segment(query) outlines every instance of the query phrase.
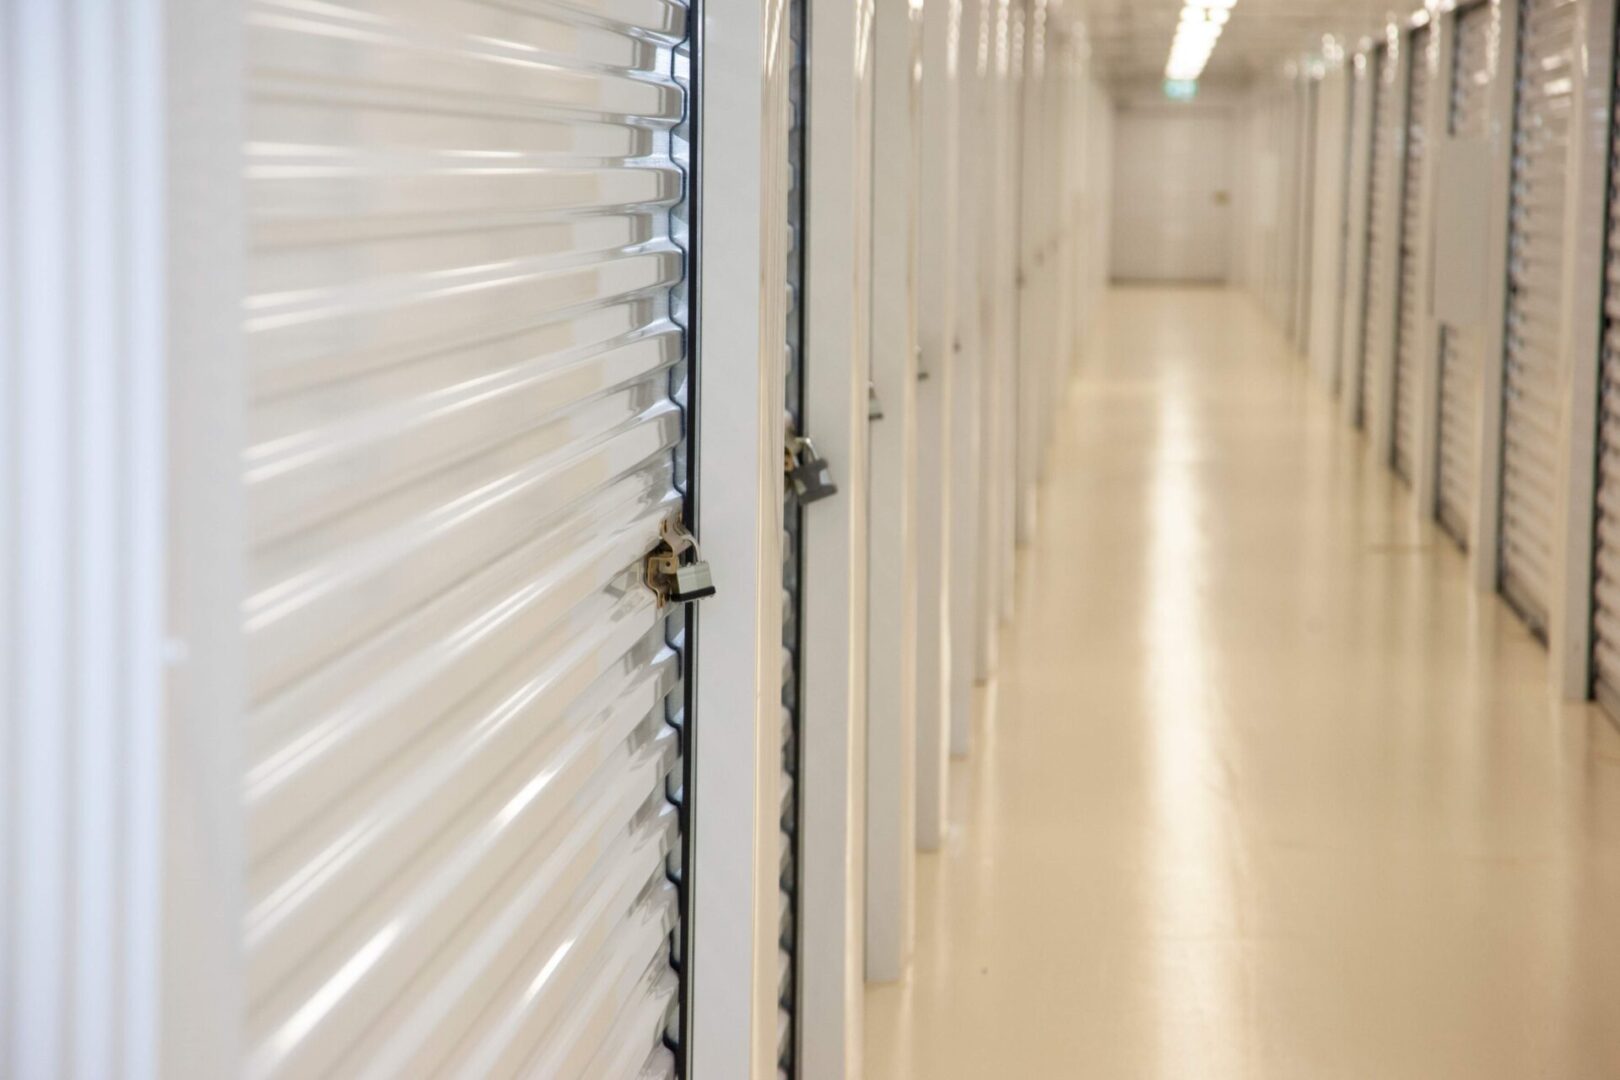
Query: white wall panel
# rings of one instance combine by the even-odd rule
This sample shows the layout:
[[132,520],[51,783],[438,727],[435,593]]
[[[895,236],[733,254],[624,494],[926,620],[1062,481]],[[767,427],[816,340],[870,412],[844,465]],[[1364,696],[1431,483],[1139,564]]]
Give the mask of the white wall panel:
[[981,673],[985,592],[981,536],[988,441],[984,403],[989,367],[986,356],[989,345],[986,226],[984,213],[986,156],[982,132],[987,119],[991,13],[991,0],[964,0],[961,36],[958,165],[959,184],[957,277],[955,290],[960,351],[953,379],[953,442],[961,456],[954,480],[951,605],[953,613],[951,753],[960,756],[968,753],[972,743],[975,685]]
[[1340,412],[1351,426],[1359,424],[1369,249],[1370,192],[1373,152],[1373,114],[1378,90],[1373,60],[1367,53],[1357,53],[1349,64],[1350,108],[1345,228],[1345,275],[1336,383],[1340,399]]
[[1112,275],[1122,281],[1224,283],[1232,273],[1231,169],[1242,163],[1233,161],[1232,122],[1226,105],[1161,103],[1124,105],[1117,114],[1118,134],[1114,184]]
[[946,797],[952,713],[966,694],[954,665],[953,646],[960,617],[955,607],[954,569],[958,556],[955,517],[962,494],[956,479],[968,465],[956,422],[963,385],[963,333],[958,314],[959,243],[959,198],[960,46],[962,10],[961,0],[938,0],[923,7],[922,116],[923,159],[919,191],[920,213],[927,226],[919,231],[919,293],[918,476],[917,653],[916,826],[918,848],[929,852],[941,846],[946,826]]
[[[1007,120],[999,87],[1005,73],[1006,0],[978,0],[976,26],[975,118],[971,129],[979,133],[978,143],[967,161],[973,195],[964,211],[977,235],[973,247],[976,265],[971,294],[978,309],[977,389],[979,474],[976,485],[977,507],[971,523],[975,533],[975,678],[985,683],[995,671],[1000,602],[999,525],[998,521],[1001,429],[998,395],[1002,388],[1003,343],[1000,334],[1001,303],[998,186],[998,157],[1005,152]],[[998,71],[998,39],[1001,57]]]
[[239,275],[239,21],[233,7],[174,0],[66,3],[26,0],[0,8],[0,450],[0,812],[0,1076],[203,1079],[236,1070],[240,1008],[238,892],[240,857],[235,611],[239,559],[235,464],[240,435],[236,334]]
[[1362,323],[1357,422],[1363,429],[1373,433],[1375,444],[1383,445],[1378,435],[1378,421],[1387,398],[1380,385],[1394,339],[1395,269],[1398,257],[1397,240],[1401,117],[1404,105],[1404,81],[1401,77],[1405,45],[1394,37],[1374,53],[1373,137],[1367,220],[1368,233]]
[[1316,137],[1312,151],[1315,157],[1315,191],[1311,227],[1313,235],[1309,333],[1306,350],[1311,369],[1322,386],[1334,391],[1337,387],[1339,356],[1346,305],[1348,165],[1351,76],[1349,68],[1339,64],[1323,74],[1318,91]]
[[1317,136],[1319,121],[1320,86],[1314,70],[1307,70],[1306,75],[1297,81],[1295,97],[1294,153],[1291,168],[1292,175],[1294,244],[1291,254],[1293,274],[1290,284],[1290,317],[1293,341],[1300,354],[1308,357],[1312,328],[1312,282],[1314,273],[1315,221],[1318,177]]
[[870,362],[873,0],[809,0],[808,188],[811,192],[806,237],[806,407],[818,450],[835,468],[841,492],[806,515],[805,564],[806,581],[823,583],[806,590],[804,680],[815,689],[804,711],[801,905],[800,1074],[811,1078],[848,1076],[859,1070],[865,864],[865,789],[868,544],[867,493]]
[[1010,0],[987,0],[981,5],[980,44],[985,63],[979,81],[981,130],[976,182],[981,202],[974,216],[979,230],[980,379],[979,390],[981,465],[978,488],[977,541],[977,655],[974,675],[981,684],[991,681],[999,664],[999,630],[1005,598],[1004,548],[1008,522],[1002,521],[1011,487],[1007,469],[1009,370],[1014,358],[1009,349],[1014,282],[1011,276],[1015,238],[1007,233],[1017,218],[1008,202],[1012,177],[1006,163],[1017,145],[1019,117],[1010,106]]
[[870,587],[868,599],[865,973],[868,980],[889,981],[901,977],[912,947],[915,886],[918,548],[925,539],[916,528],[918,334],[917,330],[918,180],[921,165],[920,82],[922,51],[922,11],[910,5],[889,4],[876,9],[874,39],[873,205],[871,363],[873,385],[884,412],[870,434]]
[[699,315],[701,401],[715,423],[701,423],[697,436],[701,489],[716,496],[699,501],[701,536],[721,591],[698,611],[706,657],[696,672],[699,721],[694,732],[695,790],[690,794],[695,862],[692,878],[691,1075],[730,1080],[769,1076],[777,1066],[780,1011],[780,832],[781,542],[783,494],[783,342],[786,331],[786,291],[790,37],[787,0],[705,0],[702,77],[702,216],[723,226],[700,229],[701,294]]
[[1058,282],[1058,266],[1047,267],[1048,246],[1055,232],[1050,221],[1050,196],[1053,180],[1060,180],[1061,161],[1056,155],[1056,139],[1048,127],[1049,97],[1057,78],[1048,76],[1047,49],[1048,0],[1028,0],[1022,30],[1014,45],[1021,48],[1018,112],[1022,135],[1018,161],[1016,281],[1019,288],[1015,313],[1017,349],[1014,455],[1014,521],[1016,542],[1021,545],[1031,540],[1036,526],[1039,464],[1045,450],[1043,412],[1050,390],[1050,353],[1053,346],[1048,318]]
[[1275,189],[1276,215],[1271,241],[1270,263],[1272,270],[1269,297],[1274,316],[1288,338],[1297,348],[1299,331],[1297,297],[1300,268],[1300,203],[1304,179],[1301,149],[1303,88],[1296,78],[1283,83],[1282,92],[1273,103],[1272,129],[1278,137],[1267,160],[1276,171]]

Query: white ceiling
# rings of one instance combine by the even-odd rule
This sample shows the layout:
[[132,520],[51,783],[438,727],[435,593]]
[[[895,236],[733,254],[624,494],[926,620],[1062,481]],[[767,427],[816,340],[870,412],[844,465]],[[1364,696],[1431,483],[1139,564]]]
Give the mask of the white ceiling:
[[[1323,34],[1332,33],[1352,46],[1363,37],[1377,33],[1394,11],[1409,12],[1422,4],[1417,0],[1395,5],[1386,0],[1239,0],[1206,68],[1205,78],[1245,78],[1279,69],[1287,60],[1321,48]],[[1184,0],[1082,0],[1095,62],[1107,78],[1117,81],[1161,76]]]

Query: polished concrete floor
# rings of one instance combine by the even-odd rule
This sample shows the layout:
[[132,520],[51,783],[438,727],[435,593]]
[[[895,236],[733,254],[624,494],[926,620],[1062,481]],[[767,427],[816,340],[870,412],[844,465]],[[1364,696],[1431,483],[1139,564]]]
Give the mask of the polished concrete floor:
[[953,765],[952,825],[945,851],[921,859],[917,951],[906,983],[869,990],[865,1017],[869,1078],[1414,1080],[1620,1077],[1620,735],[1596,710],[1550,702],[1544,653],[1501,604],[1470,591],[1463,558],[1437,530],[1417,524],[1406,490],[1368,451],[1245,296],[1217,291],[1137,289],[1111,293],[1068,402],[1042,500],[1039,534],[1020,567],[1020,616],[1005,632],[1003,669],[986,702],[973,758]]

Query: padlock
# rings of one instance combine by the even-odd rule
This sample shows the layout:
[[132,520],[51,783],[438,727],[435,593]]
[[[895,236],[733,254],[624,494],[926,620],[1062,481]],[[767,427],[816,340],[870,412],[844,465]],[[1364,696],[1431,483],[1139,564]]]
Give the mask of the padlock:
[[712,578],[710,567],[706,561],[699,560],[679,566],[674,573],[672,587],[669,593],[669,600],[676,603],[683,603],[714,595],[716,591]]
[[788,478],[793,490],[801,505],[807,505],[837,494],[838,488],[832,478],[829,463],[817,455],[812,441],[807,438],[799,438],[790,443]]
[[676,516],[662,523],[660,544],[645,557],[644,581],[657,597],[660,609],[670,602],[683,603],[714,595],[716,591],[709,564],[702,558],[695,539]]

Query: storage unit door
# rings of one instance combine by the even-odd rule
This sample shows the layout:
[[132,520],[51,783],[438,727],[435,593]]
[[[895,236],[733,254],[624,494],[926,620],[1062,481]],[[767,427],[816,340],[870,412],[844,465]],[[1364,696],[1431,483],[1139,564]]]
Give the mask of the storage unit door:
[[[803,507],[791,482],[784,484],[782,676],[781,698],[783,775],[781,779],[780,823],[779,940],[777,1054],[779,1077],[797,1076],[797,1037],[796,1012],[799,843],[798,785],[801,741],[800,734]],[[787,338],[785,352],[785,428],[790,439],[804,432],[803,323],[804,216],[805,198],[805,2],[794,0],[789,5],[792,69],[789,78],[790,104],[789,145]]]
[[[1475,454],[1480,370],[1483,364],[1484,328],[1478,324],[1444,324],[1440,327],[1437,516],[1440,525],[1465,549],[1470,543],[1469,531],[1475,504],[1476,467]],[[1490,3],[1478,3],[1457,13],[1448,107],[1450,136],[1475,141],[1488,138],[1489,55],[1492,20]],[[1449,193],[1440,190],[1436,197],[1446,199]]]
[[1364,301],[1363,305],[1357,419],[1358,426],[1367,427],[1373,400],[1375,373],[1389,301],[1384,267],[1389,239],[1386,220],[1388,207],[1396,189],[1397,113],[1392,107],[1394,69],[1387,48],[1380,46],[1374,54],[1372,153],[1369,174]]
[[1611,172],[1603,337],[1602,341],[1592,610],[1593,670],[1596,696],[1615,717],[1620,718],[1620,213],[1620,138],[1611,126],[1610,166]]
[[1402,172],[1398,303],[1394,380],[1395,421],[1393,431],[1392,464],[1397,474],[1411,484],[1417,452],[1417,424],[1420,369],[1424,347],[1423,289],[1419,278],[1425,234],[1421,216],[1424,171],[1429,157],[1426,113],[1432,76],[1427,54],[1432,36],[1429,26],[1414,31],[1408,39],[1409,88],[1405,122],[1405,152]]
[[643,581],[643,560],[685,501],[685,292],[687,9],[676,0],[612,6],[502,6],[458,0],[412,2],[252,0],[247,6],[250,77],[247,122],[249,444],[244,459],[250,546],[243,614],[250,714],[245,735],[247,1075],[258,1077],[449,1075],[601,1078],[672,1074],[678,1002],[684,612],[659,606]]
[[1546,632],[1555,494],[1559,372],[1558,341],[1566,158],[1574,82],[1573,57],[1576,0],[1523,0],[1521,16],[1516,98],[1505,366],[1500,578],[1502,592],[1537,633]]

